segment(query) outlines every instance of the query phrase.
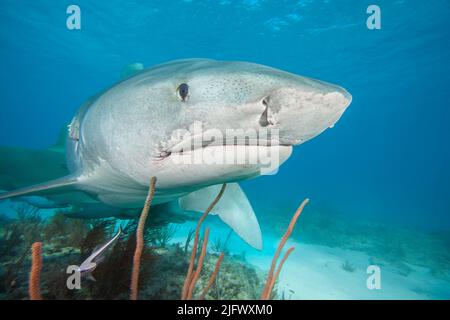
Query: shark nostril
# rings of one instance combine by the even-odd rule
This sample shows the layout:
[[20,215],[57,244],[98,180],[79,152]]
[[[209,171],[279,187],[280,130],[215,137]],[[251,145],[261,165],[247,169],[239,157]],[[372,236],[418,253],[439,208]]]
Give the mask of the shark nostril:
[[262,101],[262,103],[267,109],[269,102],[269,96],[265,97]]
[[269,106],[268,104],[269,98],[267,97],[262,100],[262,104],[266,107],[265,108],[259,119],[259,124],[263,127],[265,127],[272,124],[272,123],[268,118],[268,110]]

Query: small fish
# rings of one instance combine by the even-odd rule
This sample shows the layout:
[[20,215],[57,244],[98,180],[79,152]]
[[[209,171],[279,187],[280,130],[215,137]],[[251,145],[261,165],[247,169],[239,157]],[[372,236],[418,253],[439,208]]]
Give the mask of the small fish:
[[120,225],[117,234],[110,240],[104,244],[95,248],[90,256],[80,265],[78,270],[82,276],[92,281],[96,281],[92,274],[92,273],[96,268],[99,263],[104,259],[104,255],[107,250],[114,245],[114,244],[118,239],[122,232]]

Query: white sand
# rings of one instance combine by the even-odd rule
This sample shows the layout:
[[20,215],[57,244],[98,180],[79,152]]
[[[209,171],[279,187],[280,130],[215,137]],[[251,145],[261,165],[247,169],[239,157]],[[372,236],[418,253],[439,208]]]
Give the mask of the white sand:
[[[450,299],[450,282],[438,279],[432,276],[428,269],[410,265],[412,272],[406,276],[400,274],[399,269],[388,265],[381,266],[381,290],[369,290],[366,285],[367,275],[366,270],[369,264],[370,256],[363,252],[353,251],[301,243],[289,239],[282,254],[291,246],[295,246],[295,250],[286,262],[280,275],[278,287],[280,296],[283,291],[286,299]],[[262,272],[267,272],[279,240],[267,233],[263,234],[264,242],[264,251],[257,251],[246,244],[233,234],[230,240],[228,248],[233,254],[239,254],[245,251],[246,260]],[[230,229],[219,221],[217,217],[209,217],[206,223],[211,225],[210,244],[219,237],[224,241]],[[189,230],[195,227],[194,221],[179,226],[178,232],[172,242],[179,242],[184,244]],[[346,271],[341,266],[347,259],[355,269],[354,273]],[[10,208],[2,203],[1,208],[4,213],[12,213]]]
[[[368,290],[366,283],[368,276],[366,269],[370,264],[370,256],[363,252],[353,251],[301,243],[289,239],[282,254],[292,245],[296,248],[287,260],[280,275],[278,289],[280,296],[283,291],[286,299],[450,299],[450,282],[435,278],[430,273],[428,269],[411,265],[407,265],[413,270],[407,275],[402,275],[401,269],[385,264],[381,266],[381,289]],[[232,253],[238,254],[245,250],[246,260],[260,270],[267,272],[270,266],[272,258],[279,240],[264,234],[264,251],[256,251],[241,241],[236,235],[232,236],[228,248]],[[210,235],[210,243],[218,237],[225,239],[229,229],[220,223],[213,223]],[[184,243],[187,231],[195,225],[189,223],[182,226],[177,233],[177,238],[173,241]],[[346,271],[341,267],[346,260],[355,268],[353,272]]]
[[[293,245],[297,248],[290,256],[284,266],[279,279],[279,293],[285,291],[285,298],[298,299],[439,299],[450,298],[450,283],[434,278],[427,269],[409,265],[413,271],[406,276],[399,274],[399,270],[388,265],[381,266],[381,289],[368,290],[366,283],[369,276],[366,271],[369,264],[369,256],[365,253],[321,246],[297,243],[290,241],[288,245]],[[259,266],[270,265],[272,256],[252,254],[247,257],[249,262]],[[350,272],[343,269],[342,265],[347,259],[356,270]],[[289,289],[294,290],[290,297]]]

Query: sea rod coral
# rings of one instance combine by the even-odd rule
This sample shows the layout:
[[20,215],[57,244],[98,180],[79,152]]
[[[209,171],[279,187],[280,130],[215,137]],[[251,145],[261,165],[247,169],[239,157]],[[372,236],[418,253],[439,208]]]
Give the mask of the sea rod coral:
[[[196,281],[197,281],[202,268],[203,259],[206,252],[206,248],[208,240],[209,230],[210,229],[206,229],[202,247],[202,251],[200,255],[195,273],[193,273],[195,258],[196,256],[199,237],[200,228],[202,223],[206,217],[211,211],[220,199],[225,191],[226,185],[227,184],[223,184],[218,194],[207,209],[203,214],[198,221],[196,228],[191,256],[188,271],[182,291],[181,298],[183,300],[188,300],[192,298],[193,291],[195,287]],[[209,282],[213,282],[218,272],[214,271]],[[216,266],[217,270],[220,266],[221,258]],[[202,293],[203,298],[206,293],[204,290],[204,294]],[[205,289],[211,286],[207,286]]]
[[133,266],[131,280],[130,291],[130,300],[137,300],[138,294],[138,283],[139,277],[140,261],[144,245],[144,237],[143,235],[145,224],[154,194],[155,189],[156,177],[152,177],[150,183],[149,191],[141,214],[136,232],[136,247],[133,259]]
[[[210,229],[206,227],[202,241],[200,241],[200,231],[203,223],[207,216],[213,209],[224,193],[226,186],[227,185],[223,184],[220,191],[200,218],[197,223],[195,230],[194,242],[189,260],[189,266],[182,290],[181,300],[190,300],[194,298],[195,288],[197,282],[203,269],[203,263],[209,264],[206,259]],[[155,190],[156,178],[152,178],[150,184],[148,194],[136,230],[136,245],[134,253],[131,276],[130,295],[130,299],[137,300],[138,296],[138,288],[141,259],[145,244],[144,229]],[[272,298],[272,292],[278,277],[285,262],[294,249],[293,247],[288,249],[277,266],[277,262],[284,247],[291,234],[296,223],[302,211],[309,200],[305,199],[301,204],[292,218],[288,227],[279,244],[275,253],[260,298],[264,300]],[[30,299],[35,300],[42,300],[42,296],[40,292],[40,277],[42,269],[42,242],[35,242],[32,246],[32,265],[29,277],[28,290]],[[207,279],[203,280],[206,284],[203,290],[200,291],[196,299],[203,300],[214,283],[218,275],[220,267],[226,253],[222,251],[216,260],[214,270],[209,265],[208,269],[213,271]],[[200,249],[200,254],[196,265],[197,253]]]
[[273,258],[269,272],[267,278],[266,283],[261,295],[261,300],[267,300],[269,299],[276,281],[282,268],[284,263],[287,259],[294,249],[294,247],[289,248],[287,252],[286,252],[278,266],[277,270],[275,271],[276,264],[280,254],[285,244],[290,236],[297,221],[297,220],[306,204],[309,202],[309,199],[305,199],[296,211],[292,219],[291,220],[287,230],[283,236],[278,246]]
[[32,246],[32,265],[29,278],[29,294],[30,300],[43,300],[40,292],[40,276],[42,268],[42,253],[41,255],[42,247],[42,242],[35,242]]

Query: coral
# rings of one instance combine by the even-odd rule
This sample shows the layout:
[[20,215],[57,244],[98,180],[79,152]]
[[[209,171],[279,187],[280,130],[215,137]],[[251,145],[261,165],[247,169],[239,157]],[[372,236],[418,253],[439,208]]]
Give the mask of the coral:
[[4,291],[9,294],[11,294],[17,286],[20,275],[19,273],[27,256],[29,251],[29,247],[26,247],[22,254],[20,255],[18,259],[14,260],[8,265],[6,265],[6,271],[3,276]]
[[16,289],[20,287],[22,279],[27,282],[20,273],[22,267],[27,258],[30,247],[32,243],[41,239],[42,225],[43,221],[40,216],[39,209],[23,204],[12,208],[16,213],[17,219],[5,219],[0,226],[0,258],[6,262],[1,264],[3,270],[0,275],[3,285],[3,291],[14,297],[19,297],[20,292]]
[[[51,240],[43,245],[43,258],[46,264],[41,273],[41,293],[46,299],[53,300],[69,299],[74,300],[110,299],[115,300],[129,298],[129,294],[132,269],[132,263],[136,242],[135,232],[137,227],[137,220],[131,219],[123,228],[123,234],[115,245],[99,264],[93,274],[95,282],[82,278],[80,290],[71,290],[66,287],[67,276],[66,269],[68,265],[80,264],[95,246],[109,238],[115,231],[113,227],[117,221],[113,219],[103,219],[94,223],[89,223],[91,229],[86,236],[82,244],[77,248],[60,246],[61,239],[54,239],[55,243]],[[208,254],[204,257],[202,270],[193,293],[194,297],[209,299],[255,299],[261,290],[261,279],[260,274],[248,264],[239,260],[234,255],[225,259],[214,253]],[[141,266],[139,276],[139,299],[178,299],[185,280],[186,273],[190,260],[184,249],[177,244],[170,243],[165,247],[158,247],[144,246],[141,258]],[[29,271],[28,260],[30,253],[30,247],[26,247],[23,240],[14,253],[15,258],[0,256],[0,299],[22,299],[28,296]],[[149,223],[145,228],[151,228]]]
[[42,267],[42,242],[35,242],[32,246],[32,265],[30,273],[29,284],[29,296],[31,300],[43,300],[40,292],[40,278]]
[[66,246],[79,247],[82,242],[83,242],[86,235],[89,229],[87,224],[84,220],[78,219],[73,219],[66,225],[70,226],[69,231],[67,234],[66,238],[67,238]]
[[67,219],[64,215],[64,214],[60,212],[56,212],[50,219],[49,223],[44,227],[44,236],[46,240],[54,240],[56,237],[65,236],[65,232],[67,228]]
[[194,263],[197,251],[197,247],[199,238],[199,234],[202,223],[211,210],[212,210],[222,196],[226,188],[226,184],[223,184],[218,194],[207,209],[200,218],[197,223],[194,239],[194,243],[191,255],[188,271],[182,291],[181,298],[183,300],[187,299],[189,294],[189,289],[192,284],[193,276]]
[[[155,249],[152,252],[154,258],[150,261],[152,267],[147,270],[146,278],[142,283],[142,287],[140,291],[140,297],[143,299],[179,299],[181,289],[184,283],[187,269],[190,257],[184,253],[183,249],[175,245],[169,245],[168,247]],[[231,256],[222,260],[212,285],[209,289],[204,298],[207,299],[253,299],[257,298],[256,292],[260,292],[262,279],[257,271],[249,265],[241,262]],[[201,299],[201,294],[207,286],[216,268],[219,255],[207,253],[204,258],[202,270],[194,291],[193,298]],[[145,262],[146,267],[149,262]]]
[[207,285],[204,289],[199,297],[200,300],[203,300],[205,297],[207,293],[213,284],[216,278],[220,268],[220,266],[225,254],[226,253],[222,252],[219,257],[216,263],[215,268],[209,280]]
[[34,242],[41,240],[41,234],[42,220],[40,216],[40,209],[26,204],[22,204],[12,208],[16,212],[18,219],[16,223],[19,229],[23,239],[25,240],[27,246],[29,246]]
[[47,242],[51,241],[61,247],[67,246],[68,247],[77,247],[81,245],[85,238],[88,232],[88,227],[87,223],[83,220],[79,219],[70,219],[65,216],[63,211],[57,211],[43,229],[44,238]]
[[[215,280],[215,284],[205,296],[206,299],[228,300],[233,299],[250,299],[254,300],[259,298],[260,293],[262,289],[262,275],[249,265],[231,256],[221,262],[220,269]],[[204,266],[205,275],[213,272],[214,266],[209,259]],[[208,280],[205,276],[198,281],[199,286],[205,286]]]
[[309,199],[305,199],[301,204],[295,213],[289,225],[287,230],[283,236],[278,246],[273,258],[269,272],[267,277],[266,284],[262,292],[261,297],[262,300],[266,300],[269,299],[278,276],[284,263],[290,254],[294,249],[293,247],[289,248],[283,257],[276,271],[275,270],[276,264],[280,254],[286,242],[290,236],[297,220],[306,204],[309,202]]
[[137,300],[138,294],[138,287],[139,275],[140,261],[144,245],[144,236],[143,236],[145,224],[154,194],[156,181],[156,177],[152,177],[150,183],[149,191],[146,199],[144,207],[141,214],[136,232],[136,247],[133,259],[133,266],[131,279],[130,290],[130,300]]
[[189,230],[185,243],[184,247],[184,251],[186,254],[189,248],[190,243],[192,240],[192,238],[195,232],[195,228],[193,228]]
[[293,294],[295,294],[295,291],[291,289],[288,288],[287,291],[288,291],[288,295],[286,295],[286,289],[283,289],[282,293],[281,294],[280,300],[291,300]]
[[42,220],[39,213],[40,209],[24,203],[18,205],[13,208],[17,215],[19,220],[21,221],[34,222],[40,223]]
[[228,247],[227,249],[228,243],[228,242],[232,234],[232,230],[230,228],[230,230],[224,242],[222,239],[218,237],[214,242],[212,245],[212,249],[215,253],[219,254],[222,252],[228,253]]
[[4,257],[8,256],[12,256],[20,245],[22,241],[22,237],[21,226],[17,223],[10,223],[3,227],[3,236],[0,240],[0,256]]
[[178,227],[174,225],[166,225],[164,226],[160,226],[147,228],[146,227],[144,239],[145,237],[145,242],[159,247],[166,247],[168,243],[172,240],[174,235],[177,231]]
[[[85,282],[88,286],[89,298],[94,299],[125,299],[129,298],[129,294],[132,270],[132,263],[135,251],[136,243],[135,230],[138,224],[134,222],[123,229],[124,236],[120,238],[96,269],[93,274],[97,282]],[[139,281],[140,287],[143,287],[151,274],[153,264],[156,257],[148,247],[144,246],[140,260],[141,264],[139,272]]]
[[106,238],[105,231],[105,224],[104,222],[99,224],[93,226],[93,227],[87,234],[84,240],[81,242],[80,247],[81,259],[84,259],[88,257],[96,246],[100,243],[104,242]]
[[[69,290],[66,286],[66,269],[68,265],[79,264],[95,247],[110,237],[117,223],[117,219],[100,219],[93,221],[74,220],[66,218],[61,210],[49,219],[41,219],[37,209],[22,205],[16,219],[4,219],[0,224],[0,299],[23,299],[28,296],[30,249],[29,241],[45,239],[42,249],[45,267],[41,272],[40,294],[47,299],[127,299],[129,295],[133,257],[136,245],[137,220],[130,219],[123,229],[123,235],[94,272],[95,283],[83,278],[81,290]],[[228,238],[218,238],[208,243],[203,235],[205,231],[200,225],[196,246],[193,242],[196,229],[190,231],[183,245],[171,243],[170,238],[176,228],[154,227],[149,218],[144,229],[144,245],[140,261],[139,280],[139,299],[178,299],[186,278],[186,272],[191,262],[191,251],[201,252],[204,246],[210,248],[210,252],[204,251],[199,272],[189,298],[206,299],[259,299],[267,282],[262,271],[254,269],[245,259],[245,253],[226,254]],[[330,224],[331,218],[318,212],[311,215],[309,209],[306,215],[301,213],[302,239],[307,242],[317,242],[327,245],[366,251],[370,254],[369,264],[388,266],[401,275],[406,277],[412,272],[417,272],[417,265],[425,266],[433,276],[440,279],[449,279],[449,256],[450,232],[422,232],[365,221],[351,223],[337,218]],[[274,268],[271,282],[273,286],[268,299],[292,299],[292,291],[287,288],[277,288],[278,277],[288,256],[292,252],[292,248],[283,255],[281,249],[278,259],[282,261]],[[355,272],[352,263],[343,259],[341,267],[348,272]],[[433,293],[419,288],[411,290],[433,297]],[[200,267],[195,256],[192,277]],[[299,229],[294,227],[290,238],[295,237]],[[74,240],[76,235],[84,241]]]
[[346,261],[342,264],[342,269],[346,271],[351,273],[355,272],[356,269],[355,268],[353,264],[351,264],[348,260],[344,260]]
[[203,265],[203,261],[206,254],[207,247],[209,234],[209,228],[206,228],[205,233],[203,238],[203,242],[201,252],[197,263],[197,267],[193,275],[190,283],[188,287],[186,299],[189,300],[193,299],[192,298],[193,292],[196,284],[200,275]]
[[67,279],[68,275],[63,265],[62,266],[62,261],[67,261],[68,264],[70,260],[65,258],[61,257],[61,261],[58,261],[58,263],[46,263],[41,276],[42,282],[42,292],[47,300],[73,300],[77,299],[80,290],[71,290],[67,288]]

